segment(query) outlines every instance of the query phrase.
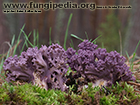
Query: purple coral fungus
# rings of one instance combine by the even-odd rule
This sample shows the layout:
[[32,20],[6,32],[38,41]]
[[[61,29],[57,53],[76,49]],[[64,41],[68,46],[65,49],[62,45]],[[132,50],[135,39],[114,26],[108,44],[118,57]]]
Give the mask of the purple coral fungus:
[[29,49],[25,52],[22,52],[20,56],[19,57],[16,55],[13,57],[9,57],[9,58],[5,60],[4,65],[3,67],[6,75],[6,78],[8,82],[13,81],[21,80],[25,82],[31,82],[34,84],[36,84],[46,89],[46,90],[51,89],[61,89],[63,92],[66,88],[65,83],[66,82],[66,78],[65,75],[68,69],[67,63],[66,58],[67,60],[67,56],[65,51],[60,45],[56,44],[53,44],[49,47],[43,46],[38,50],[38,48],[37,47],[33,48],[27,48]]
[[111,51],[109,54],[105,49],[100,48],[96,49],[97,47],[98,46],[92,43],[87,40],[86,40],[81,43],[80,43],[78,47],[79,47],[78,54],[74,53],[76,51],[70,48],[67,51],[67,55],[69,59],[68,58],[68,63],[72,70],[77,71],[77,73],[81,75],[86,81],[90,82],[94,82],[97,80],[103,79],[103,80],[107,81],[107,83],[106,85],[116,84],[116,82],[123,81],[127,81],[134,80],[136,79],[132,76],[132,72],[128,69],[130,68],[125,64],[125,57],[121,56],[120,55],[120,54],[115,51]]

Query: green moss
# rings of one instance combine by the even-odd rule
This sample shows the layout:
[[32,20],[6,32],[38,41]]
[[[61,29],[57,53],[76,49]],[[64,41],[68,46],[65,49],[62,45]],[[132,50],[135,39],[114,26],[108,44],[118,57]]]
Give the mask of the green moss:
[[69,95],[66,97],[68,100],[69,105],[79,105],[92,104],[97,105],[95,104],[106,105],[117,105],[121,104],[126,105],[134,103],[138,103],[138,102],[140,99],[140,95],[136,94],[134,91],[134,90],[133,86],[129,85],[126,83],[120,83],[122,84],[117,83],[115,87],[113,84],[113,86],[109,88],[105,88],[109,91],[110,91],[110,93],[108,96],[104,88],[97,87],[93,88],[92,89],[92,85],[90,82],[88,85],[88,88],[84,88],[80,94],[76,94],[72,93],[73,94]]
[[11,103],[15,104],[19,104],[24,105],[22,104],[35,105],[52,105],[50,104],[59,105],[67,105],[65,104],[72,105],[85,105],[90,104],[110,105],[117,105],[121,104],[125,105],[134,103],[138,103],[138,102],[140,99],[140,95],[135,93],[134,90],[133,86],[131,86],[126,83],[120,83],[122,84],[117,83],[116,86],[113,86],[109,88],[105,88],[109,91],[110,91],[110,95],[109,93],[108,96],[104,88],[97,87],[93,88],[91,83],[88,84],[88,88],[84,88],[80,93],[68,92],[70,93],[63,92],[59,90],[50,90],[46,91],[46,90],[39,87],[31,84],[17,85],[11,85],[5,82],[0,87],[0,104],[7,104]]
[[133,104],[131,103],[135,102],[137,103],[140,98],[140,95],[136,94],[134,91],[134,90],[133,86],[127,84],[127,83],[124,82],[120,84],[118,82],[116,86],[112,86],[112,87],[107,89],[112,92],[111,93],[111,94],[107,96],[103,96],[100,100],[100,104],[103,105],[113,105],[118,104],[116,105],[123,103],[123,105]]
[[57,105],[61,104],[62,101],[64,103],[66,101],[64,96],[65,94],[66,93],[59,91],[61,90],[50,90],[46,91],[46,90],[41,88],[37,86],[33,86],[32,84],[27,84],[27,83],[23,85],[20,85],[16,86],[10,85],[7,83],[3,83],[3,84],[0,89],[0,103],[7,103],[7,101],[12,102],[10,101],[17,103],[15,102],[28,103],[30,105],[35,105],[52,104]]

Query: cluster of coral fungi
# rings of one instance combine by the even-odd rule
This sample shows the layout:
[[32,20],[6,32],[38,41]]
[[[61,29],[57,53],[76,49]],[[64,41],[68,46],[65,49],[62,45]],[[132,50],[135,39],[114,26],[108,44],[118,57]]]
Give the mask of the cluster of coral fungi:
[[[44,45],[39,50],[37,47],[33,48],[28,48],[27,52],[22,52],[20,56],[19,57],[16,55],[5,60],[3,68],[4,68],[6,79],[9,82],[14,81],[18,81],[31,82],[32,84],[36,84],[46,89],[46,90],[51,89],[60,89],[64,92],[70,84],[69,83],[69,77],[76,79],[81,77],[84,78],[85,83],[92,82],[94,83],[98,80],[105,80],[106,82],[105,86],[111,86],[111,85],[121,81],[133,81],[136,79],[132,76],[132,72],[128,69],[130,68],[125,64],[125,58],[115,51],[111,51],[109,54],[104,48],[97,48],[97,45],[96,45],[92,43],[87,40],[84,40],[83,42],[79,44],[79,50],[77,51],[71,48],[68,48],[66,52],[61,46],[57,44],[53,44],[48,47]],[[65,74],[67,73],[69,66],[71,70],[77,72],[74,74],[70,73],[70,77]]]

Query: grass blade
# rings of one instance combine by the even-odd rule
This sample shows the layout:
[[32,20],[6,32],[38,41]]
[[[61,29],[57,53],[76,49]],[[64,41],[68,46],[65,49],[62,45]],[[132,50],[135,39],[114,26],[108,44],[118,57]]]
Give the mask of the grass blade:
[[3,67],[4,60],[4,56],[1,60],[0,67],[0,75]]
[[[20,53],[23,52],[25,46],[25,44],[28,49],[27,39],[25,39],[24,43],[20,52]],[[30,32],[28,36],[28,38],[29,38],[32,32]]]
[[130,66],[131,70],[133,70],[133,65],[135,64],[133,64],[136,54],[136,52],[140,43],[140,39],[137,45],[133,54],[133,56]]
[[137,50],[140,43],[140,39],[139,41],[134,52],[135,54]]
[[91,39],[88,41],[91,42],[93,40]]
[[[17,48],[18,43],[19,43],[22,31],[21,31],[20,31],[18,39],[15,47],[13,53],[13,55],[15,55]],[[21,29],[22,30],[24,29],[25,25],[25,23]]]
[[87,40],[89,40],[87,33],[88,32],[85,32]]
[[9,46],[10,47],[7,54],[6,58],[8,58],[10,54],[10,51],[12,47],[8,41],[7,43]]
[[37,31],[33,30],[33,44],[35,47],[36,43],[36,32]]
[[71,39],[70,48],[71,46],[74,50],[74,45],[72,40]]
[[36,47],[29,41],[28,37],[25,32],[21,29],[21,30],[23,33],[26,39],[31,46],[32,47]]
[[130,58],[128,52],[126,50],[126,55],[129,61],[130,61]]
[[68,21],[67,28],[65,33],[64,46],[65,51],[66,49],[66,42],[67,40],[69,27],[73,14],[71,13]]
[[94,43],[95,43],[97,39],[98,40],[102,35],[99,36],[95,39],[91,42]]
[[15,35],[14,35],[11,42],[11,46],[15,45],[14,44],[15,39]]
[[77,36],[73,34],[71,34],[71,36],[82,41],[84,41],[84,40]]

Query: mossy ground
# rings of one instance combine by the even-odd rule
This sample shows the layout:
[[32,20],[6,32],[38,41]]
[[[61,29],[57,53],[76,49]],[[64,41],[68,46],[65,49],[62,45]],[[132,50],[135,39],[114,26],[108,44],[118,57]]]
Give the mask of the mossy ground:
[[9,84],[6,82],[2,82],[0,86],[0,104],[13,105],[56,105],[138,105],[140,100],[140,94],[136,93],[133,86],[130,85],[125,82],[116,85],[109,88],[103,88],[97,87],[93,88],[91,83],[88,84],[88,88],[84,88],[81,92],[77,93],[75,93],[72,91],[72,87],[68,92],[63,92],[59,90],[50,90],[46,91],[46,90],[34,85],[26,83],[21,85],[19,84],[15,85]]

